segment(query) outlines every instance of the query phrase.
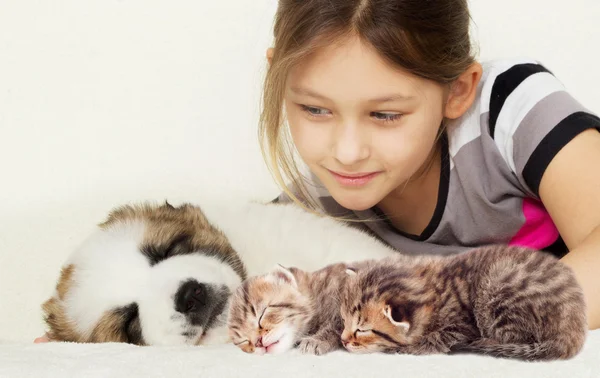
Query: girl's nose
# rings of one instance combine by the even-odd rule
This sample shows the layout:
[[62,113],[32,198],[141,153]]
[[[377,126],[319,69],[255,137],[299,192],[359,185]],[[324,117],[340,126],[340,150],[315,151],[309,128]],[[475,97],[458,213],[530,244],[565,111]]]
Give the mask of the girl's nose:
[[351,166],[369,157],[369,149],[365,134],[361,132],[359,125],[353,124],[348,124],[346,125],[340,125],[338,134],[336,132],[333,148],[333,154],[335,159],[344,166]]

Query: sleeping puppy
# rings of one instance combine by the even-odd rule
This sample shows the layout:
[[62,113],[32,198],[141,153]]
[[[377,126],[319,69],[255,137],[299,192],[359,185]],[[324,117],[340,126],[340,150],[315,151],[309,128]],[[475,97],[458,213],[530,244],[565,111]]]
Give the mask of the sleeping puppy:
[[54,296],[43,304],[46,322],[49,327],[49,336],[56,340],[83,342],[124,342],[136,344],[196,344],[208,342],[214,338],[210,331],[225,321],[223,315],[230,294],[246,276],[243,264],[223,233],[211,225],[199,208],[186,204],[177,208],[166,204],[162,206],[143,205],[122,207],[111,212],[107,219],[71,256],[62,269]]
[[272,205],[248,204],[244,207],[230,207],[214,212],[211,222],[199,207],[187,204],[176,207],[166,203],[162,205],[128,205],[113,210],[95,232],[84,241],[63,266],[54,295],[42,305],[49,337],[58,341],[89,342],[123,342],[141,345],[190,345],[223,343],[228,341],[226,322],[231,294],[248,275],[264,274],[278,263],[313,271],[334,262],[345,262],[396,255],[395,251],[385,246],[367,234],[331,219],[311,214],[293,205]]

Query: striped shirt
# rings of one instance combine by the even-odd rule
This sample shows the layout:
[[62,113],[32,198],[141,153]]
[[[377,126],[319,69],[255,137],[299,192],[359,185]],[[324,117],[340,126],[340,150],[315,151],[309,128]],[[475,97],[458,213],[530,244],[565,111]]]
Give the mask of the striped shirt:
[[[568,93],[562,83],[547,69],[536,60],[493,60],[482,65],[484,70],[474,104],[462,117],[449,123],[447,132],[442,141],[442,168],[437,204],[431,221],[420,235],[407,234],[397,229],[387,220],[362,222],[357,226],[370,232],[392,247],[408,254],[455,254],[482,245],[497,243],[525,246],[550,252],[560,257],[569,252],[550,216],[539,199],[539,186],[544,171],[558,151],[581,132],[590,128],[600,129],[600,118],[585,108]],[[337,204],[317,178],[313,176],[307,188],[323,212],[333,215],[350,217],[361,220],[384,219],[383,215],[376,207],[363,211],[351,211]],[[290,202],[289,198],[283,193],[273,202]]]

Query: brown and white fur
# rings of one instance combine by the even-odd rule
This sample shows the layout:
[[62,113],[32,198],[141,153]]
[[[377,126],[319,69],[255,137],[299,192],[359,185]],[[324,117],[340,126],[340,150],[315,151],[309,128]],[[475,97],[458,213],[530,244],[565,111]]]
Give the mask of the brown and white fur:
[[475,249],[457,256],[404,259],[387,258],[380,261],[372,261],[366,266],[349,273],[355,276],[348,280],[340,311],[345,325],[341,340],[348,351],[356,353],[383,352],[421,354],[461,352],[476,352],[500,357],[535,360],[567,359],[576,355],[584,344],[587,328],[585,305],[582,291],[570,269],[554,257],[545,253],[518,247],[492,246]]
[[228,323],[231,341],[246,353],[266,354],[278,354],[290,350],[296,345],[301,352],[320,355],[342,348],[340,336],[344,326],[339,312],[341,291],[348,277],[346,273],[347,264],[335,264],[311,273],[295,268],[286,268],[279,265],[270,273],[248,279],[235,291],[232,301]]
[[310,214],[293,205],[266,205],[254,203],[229,203],[224,206],[210,203],[202,208],[187,203],[179,206],[146,204],[123,206],[113,210],[101,225],[71,255],[63,266],[54,295],[43,304],[43,310],[50,337],[55,340],[82,342],[124,342],[142,345],[223,343],[228,341],[226,321],[231,295],[246,277],[266,273],[277,263],[314,270],[331,263],[389,256],[398,254],[368,235],[333,220]]

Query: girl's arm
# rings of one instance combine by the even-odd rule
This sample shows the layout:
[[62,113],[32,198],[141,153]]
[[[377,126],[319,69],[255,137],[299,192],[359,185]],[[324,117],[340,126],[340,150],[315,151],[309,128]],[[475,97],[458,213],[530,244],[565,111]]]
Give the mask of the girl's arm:
[[600,328],[600,132],[595,129],[590,129],[578,135],[556,154],[546,169],[541,180],[539,190],[541,200],[551,216],[570,252],[561,260],[573,269],[583,289],[587,305],[588,324],[590,329]]

